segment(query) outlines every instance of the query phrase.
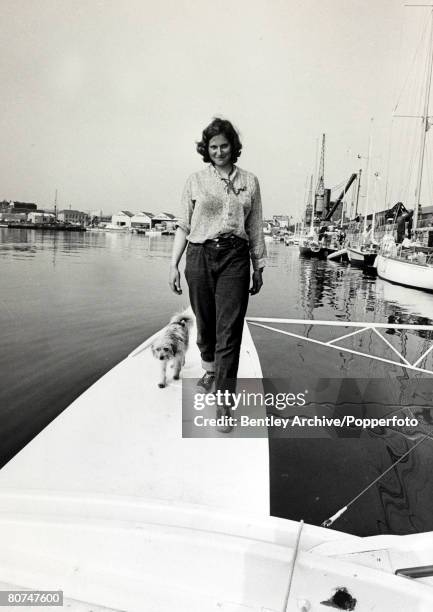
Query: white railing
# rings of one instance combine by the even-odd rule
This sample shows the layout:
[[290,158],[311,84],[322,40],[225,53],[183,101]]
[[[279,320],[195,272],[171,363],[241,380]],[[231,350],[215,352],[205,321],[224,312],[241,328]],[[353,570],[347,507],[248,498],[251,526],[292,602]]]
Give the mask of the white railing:
[[[379,361],[395,365],[422,373],[433,374],[433,369],[427,369],[419,367],[422,362],[433,350],[433,325],[414,325],[386,323],[366,322],[338,321],[327,321],[300,319],[254,317],[247,317],[247,321],[253,325],[284,335],[307,341],[308,342],[335,349]],[[429,331],[432,333],[431,346],[425,351],[412,363],[379,332],[379,329],[388,329],[412,331]],[[347,338],[371,331],[382,340],[386,346],[394,352],[400,361],[390,359],[370,354],[343,346],[338,343]],[[314,325],[351,328],[357,328],[353,331],[336,337],[328,341],[317,340],[298,333],[284,330],[269,325],[266,323],[280,324],[303,325],[310,326]]]

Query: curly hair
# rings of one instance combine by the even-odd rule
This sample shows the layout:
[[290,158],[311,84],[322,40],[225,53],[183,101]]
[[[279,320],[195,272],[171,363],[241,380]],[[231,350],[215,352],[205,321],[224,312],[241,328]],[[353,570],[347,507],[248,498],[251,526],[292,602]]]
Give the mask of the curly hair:
[[227,138],[231,145],[231,162],[235,163],[241,154],[242,146],[237,132],[230,121],[219,118],[215,118],[203,131],[201,141],[196,143],[197,152],[202,156],[205,163],[211,162],[208,149],[210,140],[215,136],[223,134]]

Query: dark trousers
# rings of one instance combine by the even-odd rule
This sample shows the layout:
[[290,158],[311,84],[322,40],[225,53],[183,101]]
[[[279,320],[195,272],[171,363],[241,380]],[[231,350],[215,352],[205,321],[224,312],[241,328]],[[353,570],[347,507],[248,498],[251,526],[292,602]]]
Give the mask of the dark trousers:
[[191,305],[197,321],[197,342],[201,355],[204,368],[210,370],[214,369],[216,390],[235,392],[244,319],[248,304],[250,277],[250,260],[248,244],[245,240],[233,236],[215,241],[207,241],[202,244],[189,243],[187,249],[185,275],[188,285]]

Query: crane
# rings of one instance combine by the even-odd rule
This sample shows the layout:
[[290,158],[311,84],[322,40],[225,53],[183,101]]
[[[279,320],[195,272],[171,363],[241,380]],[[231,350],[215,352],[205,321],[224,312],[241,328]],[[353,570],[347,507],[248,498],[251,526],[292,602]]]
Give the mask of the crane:
[[325,221],[329,221],[341,203],[344,197],[350,188],[352,184],[357,177],[357,173],[353,173],[350,177],[343,190],[338,197],[335,202],[331,202],[330,208],[323,220]]

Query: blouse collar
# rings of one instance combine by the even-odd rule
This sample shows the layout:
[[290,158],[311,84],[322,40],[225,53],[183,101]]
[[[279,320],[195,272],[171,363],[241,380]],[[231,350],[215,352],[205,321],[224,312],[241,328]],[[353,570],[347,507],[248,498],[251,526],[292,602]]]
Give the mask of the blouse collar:
[[236,165],[233,164],[233,167],[231,172],[228,177],[228,179],[224,177],[221,176],[221,175],[212,163],[211,162],[210,167],[216,177],[223,181],[233,181],[237,174],[238,169]]

